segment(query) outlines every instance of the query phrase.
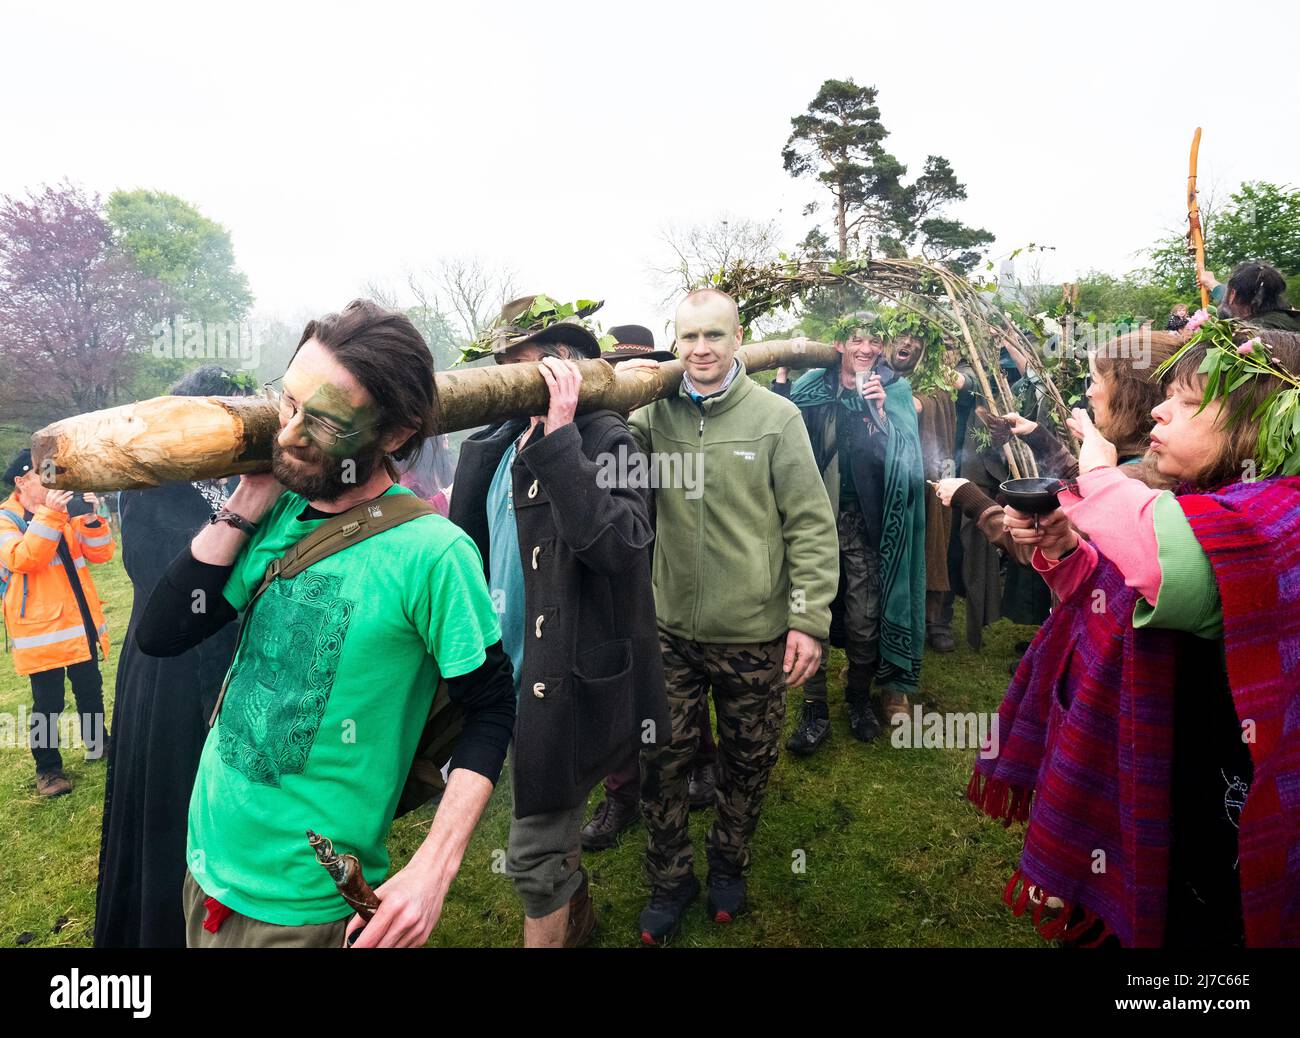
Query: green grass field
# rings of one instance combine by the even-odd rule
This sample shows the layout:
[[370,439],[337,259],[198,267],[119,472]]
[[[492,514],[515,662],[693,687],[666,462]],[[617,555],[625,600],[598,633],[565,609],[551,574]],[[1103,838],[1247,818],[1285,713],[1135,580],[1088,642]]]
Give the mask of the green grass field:
[[[775,771],[753,847],[749,913],[725,929],[707,921],[699,904],[692,909],[678,943],[687,946],[966,946],[1041,946],[1030,924],[1011,916],[1000,901],[1001,891],[1018,858],[1020,834],[982,817],[963,799],[974,750],[894,748],[885,737],[866,747],[849,735],[839,685],[831,684],[833,733],[827,746],[809,761],[783,755]],[[0,749],[0,946],[14,946],[24,934],[31,946],[88,946],[93,917],[105,764],[83,762],[81,751],[65,751],[65,769],[76,787],[72,795],[45,802],[35,792],[32,758],[21,744]],[[508,877],[500,870],[510,812],[508,784],[503,778],[475,835],[430,944],[444,946],[519,946],[522,942],[522,915]],[[955,654],[927,656],[922,683],[923,707],[942,712],[994,711],[1007,684],[1013,644],[1031,631],[1003,622],[987,631],[983,652],[972,654],[961,639]],[[614,948],[638,944],[634,924],[646,896],[640,871],[644,831],[639,825],[613,850],[586,856],[598,918],[597,945]],[[94,569],[115,647],[104,676],[110,712],[118,644],[127,626],[132,590],[119,561]],[[395,866],[405,862],[428,829],[428,809],[399,819],[389,839]],[[13,719],[21,704],[30,710],[30,688],[6,656],[0,667],[0,713]],[[711,811],[694,814],[692,828],[701,878],[704,872],[704,838]],[[786,732],[796,723],[798,695],[790,696]],[[831,665],[833,680],[843,658],[837,651]],[[960,604],[955,630],[963,630]]]

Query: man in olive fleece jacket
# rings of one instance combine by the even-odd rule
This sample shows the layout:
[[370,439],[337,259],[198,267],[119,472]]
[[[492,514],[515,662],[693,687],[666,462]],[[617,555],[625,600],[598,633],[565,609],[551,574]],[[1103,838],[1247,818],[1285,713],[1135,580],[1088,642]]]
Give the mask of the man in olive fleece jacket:
[[676,313],[677,344],[686,372],[679,393],[636,410],[628,423],[639,445],[658,468],[653,582],[672,727],[670,744],[642,751],[642,808],[648,831],[646,869],[652,897],[639,922],[643,941],[659,944],[677,932],[683,910],[699,894],[688,829],[687,779],[711,685],[718,719],[719,752],[714,821],[708,836],[710,917],[727,923],[745,908],[744,871],[768,778],[777,758],[787,685],[798,686],[818,668],[839,573],[836,521],[800,413],[793,404],[754,385],[735,354],[743,336],[735,303],[727,294],[707,288],[688,295]]

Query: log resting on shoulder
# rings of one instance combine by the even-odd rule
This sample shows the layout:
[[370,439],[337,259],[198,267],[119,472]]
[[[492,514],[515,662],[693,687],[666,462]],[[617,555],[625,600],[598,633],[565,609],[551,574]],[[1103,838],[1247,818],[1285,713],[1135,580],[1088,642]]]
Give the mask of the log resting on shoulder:
[[[45,486],[76,491],[105,491],[154,487],[166,482],[198,480],[269,470],[272,442],[279,428],[278,409],[263,397],[184,397],[164,396],[64,419],[38,430],[32,437],[33,466]],[[451,432],[547,412],[548,390],[535,362],[437,372],[438,432]],[[590,358],[576,362],[583,378],[578,413],[607,409],[624,413],[678,391],[684,367],[680,361],[664,362],[653,368],[629,368]],[[744,345],[739,352],[749,372],[780,367],[805,368],[838,365],[839,356],[832,346],[805,340],[777,340]]]

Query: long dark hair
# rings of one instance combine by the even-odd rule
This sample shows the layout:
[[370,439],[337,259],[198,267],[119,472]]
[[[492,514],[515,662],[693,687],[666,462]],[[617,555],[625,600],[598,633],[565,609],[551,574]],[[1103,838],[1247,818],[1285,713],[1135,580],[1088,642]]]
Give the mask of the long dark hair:
[[438,410],[433,358],[423,337],[405,314],[385,309],[371,300],[355,299],[340,312],[331,313],[307,323],[297,349],[314,337],[362,385],[376,403],[384,433],[399,428],[411,428],[416,431],[390,454],[399,461],[415,452],[436,427]]
[[1234,315],[1251,316],[1286,309],[1284,294],[1286,290],[1286,281],[1279,271],[1269,264],[1259,261],[1241,263],[1233,272],[1226,286],[1233,296],[1232,305]]
[[237,396],[248,395],[250,390],[244,382],[231,372],[216,365],[206,365],[188,372],[174,383],[168,391],[170,395],[189,396]]

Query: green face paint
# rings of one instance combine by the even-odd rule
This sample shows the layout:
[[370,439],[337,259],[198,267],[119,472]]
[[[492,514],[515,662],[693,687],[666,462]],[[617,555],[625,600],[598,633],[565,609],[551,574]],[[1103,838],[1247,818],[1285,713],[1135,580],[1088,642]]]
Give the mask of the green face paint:
[[[370,405],[354,406],[346,389],[326,381],[321,383],[302,406],[305,413],[345,437],[328,446],[322,443],[313,435],[313,442],[324,452],[335,457],[349,457],[374,442],[377,432],[376,426],[377,409]],[[307,429],[310,436],[313,422],[307,422]],[[357,435],[347,435],[358,430]]]

